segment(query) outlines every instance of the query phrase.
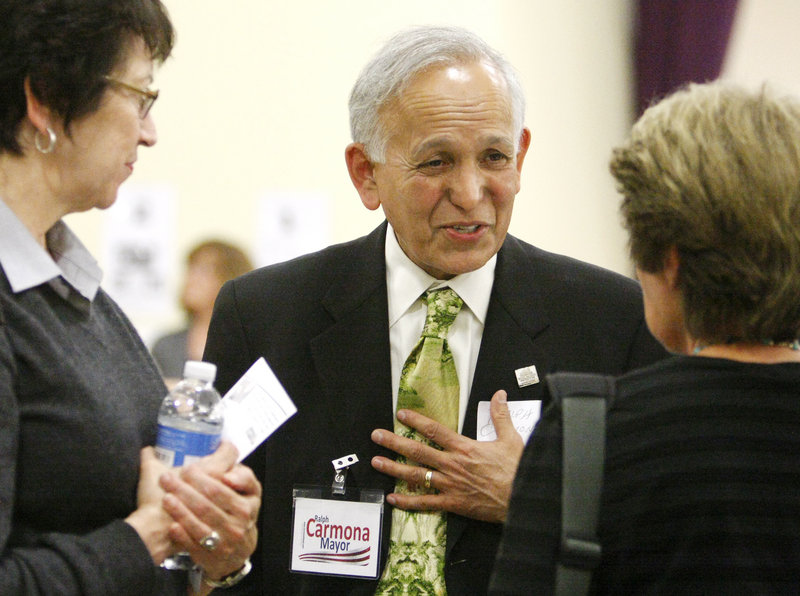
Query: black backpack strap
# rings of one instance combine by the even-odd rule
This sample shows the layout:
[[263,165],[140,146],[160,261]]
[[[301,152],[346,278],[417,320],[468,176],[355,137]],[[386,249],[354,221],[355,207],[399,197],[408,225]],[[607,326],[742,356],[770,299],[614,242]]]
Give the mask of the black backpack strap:
[[613,399],[615,388],[614,377],[594,374],[572,373],[557,373],[546,376],[552,399],[561,405],[563,426],[563,454],[561,540],[554,594],[575,596],[588,593],[593,570],[598,566],[601,558],[601,547],[597,534],[605,450],[605,414]]

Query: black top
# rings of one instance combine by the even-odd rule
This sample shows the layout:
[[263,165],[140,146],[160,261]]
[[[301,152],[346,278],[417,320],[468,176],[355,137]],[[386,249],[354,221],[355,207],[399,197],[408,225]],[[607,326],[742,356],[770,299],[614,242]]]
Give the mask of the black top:
[[[608,416],[606,462],[599,526],[603,557],[593,582],[594,594],[797,594],[800,589],[800,364],[749,364],[703,357],[675,357],[618,379],[618,394]],[[559,409],[548,408],[526,447],[515,482],[510,510],[491,583],[491,594],[552,594],[561,515],[561,422]]]
[[136,507],[140,449],[155,442],[158,408],[166,389],[144,345],[116,304],[102,290],[81,308],[59,295],[49,283],[14,294],[4,273],[0,270],[0,519],[0,594],[129,595],[185,593],[185,578],[156,568],[140,537],[124,520]]
[[151,349],[151,354],[164,378],[182,379],[184,366],[188,358],[188,329],[183,329],[178,331],[161,336],[153,345]]

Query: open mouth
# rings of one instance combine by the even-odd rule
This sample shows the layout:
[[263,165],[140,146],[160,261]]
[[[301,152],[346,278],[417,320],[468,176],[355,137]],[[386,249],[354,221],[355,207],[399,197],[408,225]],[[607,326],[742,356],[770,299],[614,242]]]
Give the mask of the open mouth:
[[459,233],[465,234],[474,233],[481,227],[478,223],[474,225],[464,226],[452,226],[452,229]]

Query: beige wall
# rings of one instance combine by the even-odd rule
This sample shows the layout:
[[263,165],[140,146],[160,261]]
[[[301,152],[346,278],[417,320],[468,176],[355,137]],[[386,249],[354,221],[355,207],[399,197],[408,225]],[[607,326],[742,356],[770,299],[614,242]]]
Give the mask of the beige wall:
[[[226,237],[254,251],[258,234],[255,203],[266,190],[320,192],[331,198],[330,240],[335,243],[367,233],[382,220],[381,214],[364,209],[347,176],[342,152],[349,141],[347,102],[350,87],[364,63],[388,36],[403,26],[419,24],[458,24],[474,30],[509,57],[520,72],[528,100],[527,123],[534,139],[524,167],[522,190],[517,199],[511,232],[544,248],[568,254],[620,271],[628,272],[623,236],[616,213],[616,195],[606,167],[610,147],[622,138],[629,123],[629,34],[630,6],[628,0],[500,0],[421,1],[313,0],[295,3],[264,0],[166,0],[178,33],[177,49],[155,79],[162,94],[153,112],[160,135],[156,147],[141,150],[136,172],[126,185],[165,184],[175,189],[179,202],[175,249],[175,291],[180,281],[181,260],[189,245],[209,235]],[[100,256],[104,213],[70,215],[69,222],[96,255]],[[141,313],[127,309],[147,340],[159,329],[180,321],[177,308],[161,313]]]
[[800,38],[797,31],[800,26],[800,3],[795,0],[740,0],[739,6],[721,78],[750,87],[758,87],[765,82],[777,89],[800,96],[800,62],[797,58],[800,48]]

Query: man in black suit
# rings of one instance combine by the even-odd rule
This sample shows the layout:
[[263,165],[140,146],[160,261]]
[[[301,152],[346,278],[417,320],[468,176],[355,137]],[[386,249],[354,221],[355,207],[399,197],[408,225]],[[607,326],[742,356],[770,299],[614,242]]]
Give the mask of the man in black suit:
[[[346,162],[354,185],[367,209],[382,208],[387,220],[368,236],[284,263],[263,268],[226,284],[218,297],[204,358],[218,365],[218,386],[225,392],[259,356],[264,356],[297,406],[298,412],[247,460],[263,484],[259,550],[255,553],[254,570],[237,589],[254,594],[373,594],[377,584],[370,580],[297,574],[289,572],[293,486],[331,484],[333,459],[354,452],[362,462],[349,469],[348,486],[383,489],[390,504],[412,509],[439,509],[447,512],[444,578],[450,595],[486,593],[512,481],[523,446],[510,421],[505,400],[538,400],[543,394],[537,378],[557,369],[620,373],[664,356],[644,325],[639,288],[632,280],[587,264],[540,250],[506,234],[531,133],[523,126],[524,98],[512,67],[480,39],[461,29],[424,27],[403,32],[391,39],[361,73],[350,99],[353,143],[346,148]],[[403,412],[407,423],[434,437],[443,450],[427,449],[391,433],[401,369],[422,328],[426,309],[420,297],[429,287],[445,284],[465,301],[448,335],[460,385],[459,432],[450,431],[418,414]],[[490,400],[498,441],[475,442],[478,402]],[[395,477],[422,485],[427,477],[439,494],[424,496],[394,495]],[[381,563],[385,562],[391,505],[385,511]],[[395,463],[396,451],[427,467]]]

